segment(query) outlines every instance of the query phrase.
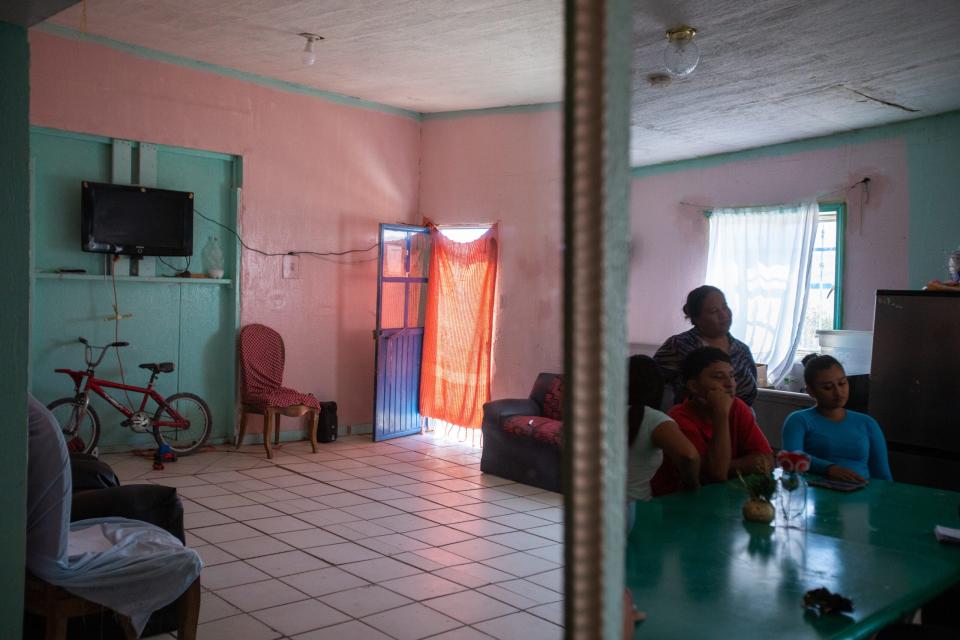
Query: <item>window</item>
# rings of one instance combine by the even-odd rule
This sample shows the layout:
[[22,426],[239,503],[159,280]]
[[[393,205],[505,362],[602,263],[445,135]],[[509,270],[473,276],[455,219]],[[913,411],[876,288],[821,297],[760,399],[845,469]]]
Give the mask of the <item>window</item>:
[[820,351],[816,331],[838,329],[842,327],[842,290],[843,243],[845,220],[845,205],[837,203],[819,204],[819,212],[812,260],[806,312],[797,353],[803,354]]

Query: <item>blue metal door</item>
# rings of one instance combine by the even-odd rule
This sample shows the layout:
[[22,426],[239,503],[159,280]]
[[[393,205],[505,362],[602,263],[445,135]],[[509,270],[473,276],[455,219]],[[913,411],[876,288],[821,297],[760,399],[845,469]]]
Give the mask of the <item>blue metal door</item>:
[[429,233],[426,227],[391,224],[381,224],[378,269],[378,288],[375,361],[375,394],[373,440],[377,441],[418,433],[422,430],[419,410],[420,371],[429,263]]

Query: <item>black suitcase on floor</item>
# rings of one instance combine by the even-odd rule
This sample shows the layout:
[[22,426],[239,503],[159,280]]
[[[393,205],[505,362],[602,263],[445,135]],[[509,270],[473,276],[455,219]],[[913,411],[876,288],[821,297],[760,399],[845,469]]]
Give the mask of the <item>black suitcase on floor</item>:
[[326,443],[336,441],[338,433],[337,406],[336,402],[320,402],[321,410],[319,420],[317,437],[319,442]]

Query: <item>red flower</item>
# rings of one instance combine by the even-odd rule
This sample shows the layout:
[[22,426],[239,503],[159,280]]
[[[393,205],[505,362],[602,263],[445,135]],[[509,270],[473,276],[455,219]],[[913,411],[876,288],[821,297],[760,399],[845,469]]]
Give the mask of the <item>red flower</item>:
[[800,451],[780,451],[777,456],[777,461],[780,467],[786,472],[795,472],[802,473],[808,471],[810,467],[810,459],[808,455]]

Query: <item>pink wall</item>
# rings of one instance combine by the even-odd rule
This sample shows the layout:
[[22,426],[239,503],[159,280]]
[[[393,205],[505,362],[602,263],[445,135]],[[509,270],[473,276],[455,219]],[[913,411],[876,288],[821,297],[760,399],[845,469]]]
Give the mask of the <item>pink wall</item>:
[[[219,75],[150,60],[89,43],[31,31],[31,123],[52,128],[242,155],[245,179],[240,223],[246,243],[265,250],[311,249],[324,252],[369,246],[377,241],[377,223],[416,220],[418,211],[419,149],[420,123],[416,120],[275,89]],[[286,385],[338,401],[341,424],[369,423],[373,396],[373,342],[370,335],[375,324],[375,251],[338,260],[301,257],[302,279],[282,280],[280,260],[244,252],[242,264],[241,323],[262,322],[279,330],[287,344]]]
[[[703,208],[784,203],[829,194],[823,201],[848,199],[844,288],[844,329],[872,330],[874,293],[877,288],[906,288],[908,281],[907,245],[909,201],[906,145],[902,137],[871,142],[748,160],[734,160],[714,167],[671,171],[632,180],[631,196],[632,251],[628,327],[629,342],[659,344],[669,336],[689,327],[680,311],[687,292],[703,283],[706,268],[707,224]],[[871,177],[869,201],[861,211],[858,190],[847,192],[847,187],[865,176]]]
[[[632,249],[628,327],[629,342],[659,345],[665,338],[689,326],[679,311],[687,291],[703,283],[706,264],[707,224],[701,210],[706,207],[783,203],[830,194],[821,200],[842,200],[847,187],[864,176],[871,176],[870,198],[861,211],[858,192],[849,192],[844,289],[844,328],[871,330],[875,289],[908,286],[907,244],[909,201],[906,144],[902,137],[755,159],[733,160],[711,167],[673,170],[631,180]],[[561,260],[562,228],[562,115],[558,110],[534,113],[472,116],[423,122],[421,210],[439,223],[501,221],[502,244],[497,342],[495,349],[494,397],[525,395],[536,372],[562,367],[562,283]]]
[[559,110],[521,114],[495,114],[448,119],[426,120],[423,124],[420,204],[422,213],[439,224],[500,222],[500,258],[494,345],[493,398],[526,397],[539,371],[562,371],[562,115]]

